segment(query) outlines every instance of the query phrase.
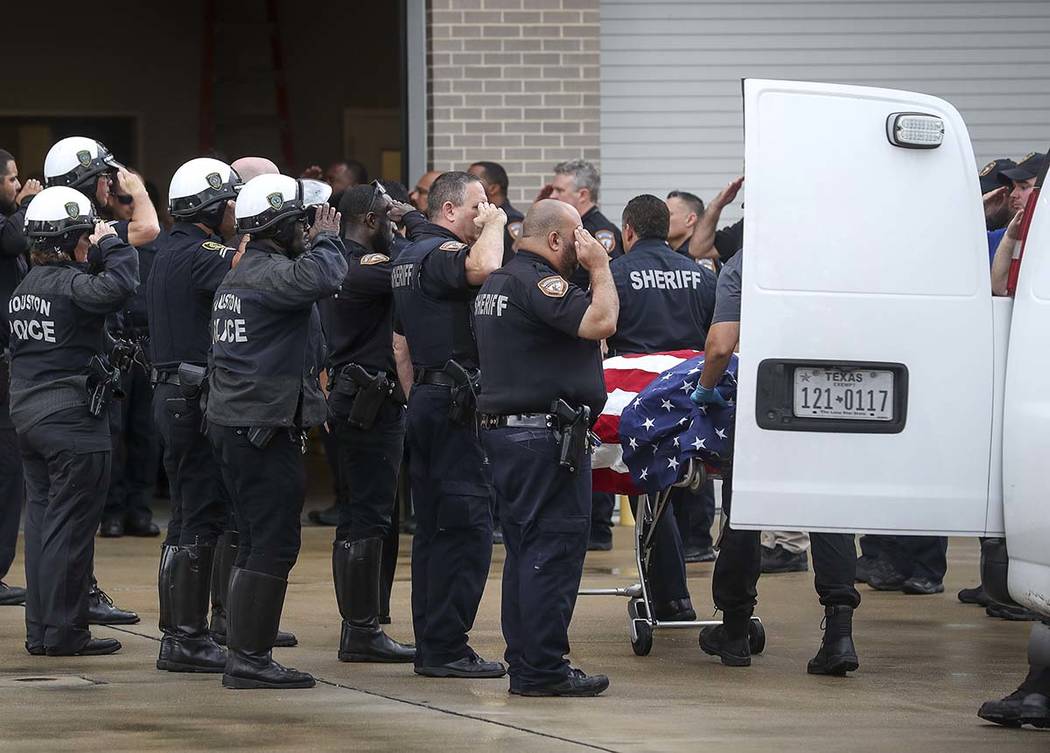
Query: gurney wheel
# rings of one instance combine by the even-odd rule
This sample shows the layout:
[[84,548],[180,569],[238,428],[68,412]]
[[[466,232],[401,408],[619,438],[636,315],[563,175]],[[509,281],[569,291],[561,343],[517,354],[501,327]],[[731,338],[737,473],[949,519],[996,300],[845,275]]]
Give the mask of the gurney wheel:
[[749,637],[750,649],[752,654],[762,654],[766,643],[766,636],[764,627],[760,621],[753,619],[749,625]]
[[631,643],[634,653],[638,656],[647,656],[651,652],[653,644],[653,631],[651,626],[647,621],[637,620],[634,623],[634,631],[637,637],[632,639]]

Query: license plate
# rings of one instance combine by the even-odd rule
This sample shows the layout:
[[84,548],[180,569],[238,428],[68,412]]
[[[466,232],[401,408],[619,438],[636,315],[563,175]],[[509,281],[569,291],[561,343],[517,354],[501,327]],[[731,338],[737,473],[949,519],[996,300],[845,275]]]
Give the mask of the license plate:
[[795,417],[858,420],[889,421],[893,420],[894,392],[894,373],[888,370],[856,369],[843,369],[803,366],[794,370],[793,409]]

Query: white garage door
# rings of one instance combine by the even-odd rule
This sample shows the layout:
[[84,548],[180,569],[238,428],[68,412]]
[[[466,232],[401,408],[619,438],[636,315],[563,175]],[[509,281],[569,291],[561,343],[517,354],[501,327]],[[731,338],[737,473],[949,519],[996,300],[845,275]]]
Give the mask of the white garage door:
[[[732,177],[743,172],[741,78],[770,78],[871,85],[929,93],[949,100],[960,110],[968,126],[979,164],[1004,155],[1015,158],[1050,146],[1050,1],[1018,2],[1007,0],[916,0],[910,3],[875,0],[802,1],[798,0],[601,0],[601,145],[603,182],[602,209],[618,223],[623,205],[634,195],[647,192],[662,196],[672,189],[691,190],[707,201]],[[741,216],[740,202],[723,214],[727,221]]]

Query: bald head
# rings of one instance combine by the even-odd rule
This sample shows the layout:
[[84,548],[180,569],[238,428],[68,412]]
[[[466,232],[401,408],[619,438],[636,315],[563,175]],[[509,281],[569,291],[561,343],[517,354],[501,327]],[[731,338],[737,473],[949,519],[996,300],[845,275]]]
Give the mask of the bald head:
[[547,259],[564,276],[570,276],[576,265],[574,230],[582,224],[579,212],[571,205],[555,199],[545,199],[534,204],[527,213],[523,222],[521,236],[514,247],[518,250],[534,253]]
[[429,193],[431,187],[435,180],[442,174],[441,171],[432,170],[427,172],[417,181],[415,186],[409,195],[411,202],[421,211],[425,213],[427,212]]
[[275,163],[266,158],[249,156],[237,159],[231,165],[243,182],[247,182],[258,175],[269,174],[279,174],[279,170]]

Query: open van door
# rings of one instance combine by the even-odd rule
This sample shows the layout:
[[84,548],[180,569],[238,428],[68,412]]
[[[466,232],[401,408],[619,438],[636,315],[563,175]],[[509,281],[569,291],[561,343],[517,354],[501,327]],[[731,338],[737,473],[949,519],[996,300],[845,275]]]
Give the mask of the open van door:
[[1050,390],[1047,386],[1047,375],[1050,370],[1050,348],[1047,343],[1050,330],[1050,194],[1045,186],[1045,172],[1037,181],[1038,194],[1030,198],[1026,211],[1029,224],[1015,293],[1006,376],[1003,446],[1004,498],[1007,547],[1009,554],[1008,585],[1011,596],[1019,603],[1044,615],[1050,615],[1050,491],[1048,487],[1046,466],[1050,455]]
[[982,536],[987,531],[993,399],[993,322],[988,253],[976,164],[965,125],[955,108],[943,100],[915,93],[851,86],[764,80],[744,81],[746,196],[739,386],[733,481],[733,523],[740,528]]

